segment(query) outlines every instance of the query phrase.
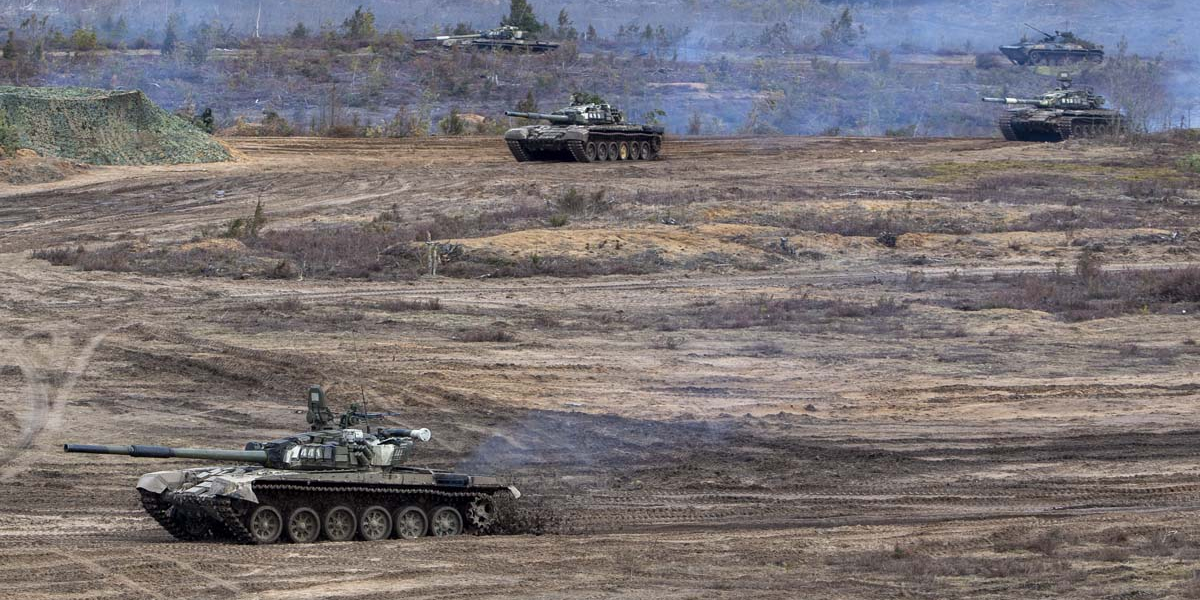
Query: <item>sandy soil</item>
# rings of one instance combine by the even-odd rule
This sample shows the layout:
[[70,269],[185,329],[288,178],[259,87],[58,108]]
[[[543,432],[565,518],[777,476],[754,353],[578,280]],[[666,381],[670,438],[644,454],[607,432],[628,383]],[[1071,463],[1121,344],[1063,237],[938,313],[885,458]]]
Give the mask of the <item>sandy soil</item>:
[[[235,140],[245,160],[221,165],[87,169],[63,181],[0,189],[0,433],[0,597],[39,599],[96,598],[486,597],[599,598],[1197,597],[1200,491],[1196,460],[1200,354],[1195,314],[1138,314],[1072,323],[1035,310],[958,310],[950,300],[1002,274],[1070,269],[1084,241],[1105,246],[1110,268],[1144,269],[1197,263],[1195,203],[1186,189],[1168,206],[1121,195],[1122,183],[1158,172],[1136,151],[1098,145],[1013,145],[991,140],[812,139],[705,139],[674,142],[661,162],[599,165],[515,164],[497,141]],[[372,409],[403,411],[403,423],[435,430],[419,461],[505,475],[564,519],[563,534],[258,547],[175,542],[141,511],[133,486],[137,474],[166,467],[148,460],[62,454],[65,441],[235,447],[302,429],[302,392],[317,382],[339,406],[367,394]],[[130,241],[150,247],[192,244],[198,232],[267,205],[271,228],[368,221],[387,209],[415,219],[437,214],[470,214],[553,197],[569,186],[605,191],[618,208],[568,225],[457,241],[473,249],[593,256],[601,240],[623,239],[619,257],[652,248],[680,258],[652,275],[560,279],[277,280],[82,271],[30,258],[31,249]],[[892,249],[869,236],[846,236],[795,229],[795,215],[851,205],[986,225],[1073,206],[1129,217],[1085,229],[907,234]],[[705,327],[707,307],[794,296],[872,303],[894,297],[909,307],[896,318],[819,318],[790,326]],[[1062,187],[1047,191],[996,187],[995,178],[1031,173],[1062,177]],[[515,335],[513,342],[465,343],[458,333],[471,327],[503,327]],[[442,310],[395,311],[387,300],[439,298]],[[688,258],[712,252],[745,260],[687,269]],[[823,257],[772,250],[780,236]]]

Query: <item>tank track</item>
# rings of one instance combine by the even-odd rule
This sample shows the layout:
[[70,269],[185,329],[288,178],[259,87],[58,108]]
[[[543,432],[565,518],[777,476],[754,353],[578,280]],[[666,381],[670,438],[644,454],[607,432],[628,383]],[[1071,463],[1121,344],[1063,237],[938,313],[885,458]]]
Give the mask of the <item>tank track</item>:
[[584,163],[593,162],[587,158],[585,151],[585,145],[583,140],[568,140],[567,145],[569,152],[576,162]]
[[514,157],[518,162],[526,162],[531,160],[531,158],[524,148],[521,146],[520,142],[513,140],[507,140],[507,144],[510,151]]
[[1065,141],[1071,138],[1073,134],[1073,126],[1071,120],[1068,119],[1058,123],[1055,129],[1061,141]]
[[1004,114],[999,117],[998,125],[1005,140],[1010,141],[1019,141],[1019,137],[1012,125],[1012,114]]
[[175,538],[184,541],[196,541],[204,539],[205,535],[197,535],[190,531],[171,514],[171,505],[162,499],[160,495],[144,490],[139,490],[141,503],[146,512],[164,529]]
[[[468,506],[475,501],[490,498],[493,492],[455,492],[429,488],[400,488],[394,489],[357,486],[336,486],[322,487],[288,484],[258,484],[254,486],[255,492],[275,492],[293,495],[298,504],[305,504],[304,500],[316,494],[387,494],[410,495],[415,504],[431,504],[433,499],[461,501]],[[252,510],[253,504],[224,497],[205,497],[185,494],[175,496],[176,501],[219,516],[219,520],[210,525],[211,535],[242,544],[258,544],[245,524],[245,518]],[[183,541],[197,541],[206,537],[193,535],[169,514],[171,505],[158,494],[140,490],[143,507],[172,536]],[[475,534],[487,534],[491,529],[491,523],[480,523],[468,510],[461,511],[465,523],[472,523]]]

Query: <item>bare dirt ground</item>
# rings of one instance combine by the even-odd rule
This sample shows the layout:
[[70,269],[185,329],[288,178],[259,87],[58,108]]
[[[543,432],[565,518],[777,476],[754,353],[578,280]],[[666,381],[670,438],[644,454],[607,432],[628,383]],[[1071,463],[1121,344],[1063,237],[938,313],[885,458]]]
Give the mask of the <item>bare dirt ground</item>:
[[[1072,274],[1084,249],[1103,257],[1109,271],[1136,272],[1200,263],[1196,189],[1168,168],[1170,149],[1009,144],[992,140],[746,139],[673,140],[661,162],[619,164],[515,164],[497,141],[234,140],[244,160],[218,165],[89,169],[52,183],[0,189],[0,440],[0,598],[103,598],[481,597],[586,598],[1200,597],[1197,464],[1200,334],[1192,304],[1161,302],[1082,319],[995,302],[1018,273]],[[432,465],[507,475],[562,522],[561,534],[259,547],[175,542],[142,512],[132,487],[138,474],[167,467],[147,460],[62,454],[65,441],[235,447],[302,429],[301,395],[313,382],[325,385],[339,406],[368,394],[372,409],[403,411],[397,422],[435,430],[417,457]],[[581,277],[350,279],[301,270],[288,279],[143,268],[113,271],[50,265],[32,250],[121,243],[169,254],[190,244],[242,244],[198,236],[265,205],[270,230],[370,224],[384,211],[411,221],[557,202],[570,187],[608,199],[603,210],[573,214],[563,227],[528,226],[451,240],[472,252],[497,252],[518,261],[561,255],[583,260],[658,261],[650,274]],[[510,341],[465,342],[474,330],[502,330]],[[438,299],[436,311],[399,301]]]

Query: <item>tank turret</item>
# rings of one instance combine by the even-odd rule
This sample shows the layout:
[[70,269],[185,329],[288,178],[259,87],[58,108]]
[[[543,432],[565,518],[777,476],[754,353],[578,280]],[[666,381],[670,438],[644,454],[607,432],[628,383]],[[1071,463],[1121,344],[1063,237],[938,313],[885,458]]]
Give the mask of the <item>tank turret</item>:
[[407,466],[415,442],[429,442],[432,434],[427,428],[371,427],[368,422],[395,414],[363,412],[356,403],[339,416],[328,408],[321,387],[309,388],[307,421],[311,430],[268,442],[248,442],[242,450],[133,445],[64,444],[64,452],[117,455],[141,458],[206,460],[240,464],[236,466],[208,467],[144,474],[137,483],[144,509],[177,539],[194,540],[216,537],[246,543],[271,543],[285,537],[295,542],[313,542],[321,536],[331,540],[401,538],[489,531],[494,524],[493,495],[521,496],[515,487],[502,485],[496,478]]
[[626,124],[623,112],[606,103],[590,101],[585,95],[575,93],[569,106],[550,113],[507,111],[506,116],[548,121],[550,125],[533,125],[511,129],[504,136],[510,151],[519,162],[534,160],[559,160],[585,162],[616,160],[651,160],[657,157],[662,145],[663,127],[655,125]]

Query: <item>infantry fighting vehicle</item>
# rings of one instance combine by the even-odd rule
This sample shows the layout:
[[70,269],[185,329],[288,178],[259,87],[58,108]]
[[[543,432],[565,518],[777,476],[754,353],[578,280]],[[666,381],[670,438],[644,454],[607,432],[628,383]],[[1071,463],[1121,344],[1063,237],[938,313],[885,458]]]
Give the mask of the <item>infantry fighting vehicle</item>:
[[1014,64],[1024,66],[1035,65],[1062,65],[1086,61],[1093,62],[1101,62],[1104,57],[1103,47],[1086,40],[1079,38],[1070,32],[1056,32],[1052,35],[1026,24],[1044,37],[1038,41],[1022,40],[1019,44],[1001,46],[1000,51]]
[[417,43],[437,42],[446,48],[461,47],[480,49],[527,50],[533,52],[544,52],[558,48],[560,44],[549,42],[527,39],[526,32],[514,26],[503,26],[498,28],[472,34],[446,35],[414,39]]
[[495,498],[499,495],[521,496],[519,491],[493,478],[409,466],[405,464],[416,441],[428,441],[432,435],[428,429],[378,428],[358,424],[387,414],[359,412],[357,406],[337,418],[327,406],[321,387],[310,388],[307,418],[311,430],[274,441],[248,443],[243,450],[200,449],[134,445],[120,446],[66,444],[64,451],[152,458],[185,458],[249,464],[237,466],[214,466],[143,474],[137,484],[143,507],[164,529],[180,540],[224,539],[247,544],[267,544],[286,539],[302,544],[322,539],[336,541],[454,535],[466,532],[487,533],[495,526]]
[[1060,87],[1037,98],[983,98],[984,102],[1005,104],[1018,107],[1008,109],[998,118],[998,125],[1005,139],[1011,141],[1034,141],[1053,142],[1062,141],[1072,137],[1088,137],[1128,129],[1128,120],[1117,110],[1103,108],[1106,100],[1089,89],[1072,89],[1069,74],[1059,75]]
[[626,123],[622,112],[607,104],[590,102],[576,93],[570,106],[550,113],[539,113],[507,111],[507,116],[549,121],[549,125],[532,125],[510,129],[504,136],[512,155],[520,162],[535,160],[558,160],[583,162],[629,160],[654,160],[661,150],[664,131],[663,126]]

